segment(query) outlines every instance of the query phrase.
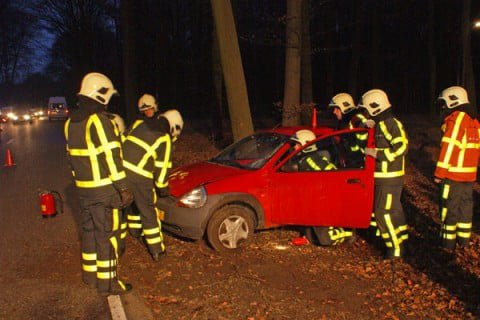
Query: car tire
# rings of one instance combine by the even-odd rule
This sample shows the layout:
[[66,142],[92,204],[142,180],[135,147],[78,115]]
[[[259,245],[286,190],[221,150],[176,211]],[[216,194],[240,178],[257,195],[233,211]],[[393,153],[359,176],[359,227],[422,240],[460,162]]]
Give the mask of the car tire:
[[249,208],[239,205],[227,205],[217,210],[210,219],[207,228],[207,237],[210,244],[214,250],[224,253],[232,252],[246,246],[251,238],[254,231],[254,214]]

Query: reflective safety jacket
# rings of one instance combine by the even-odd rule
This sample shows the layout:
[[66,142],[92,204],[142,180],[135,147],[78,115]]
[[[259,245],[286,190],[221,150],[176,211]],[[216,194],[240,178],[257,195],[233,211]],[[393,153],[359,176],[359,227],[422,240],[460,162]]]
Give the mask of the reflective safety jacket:
[[65,137],[67,142],[66,147],[72,169],[72,173],[77,187],[83,189],[94,189],[111,187],[113,185],[119,190],[127,187],[125,179],[126,175],[122,162],[122,151],[119,133],[111,119],[104,112],[95,112],[78,119],[69,118],[66,122],[64,128]]
[[403,182],[405,171],[405,156],[408,150],[408,138],[401,122],[392,116],[384,119],[377,122],[375,133],[375,142],[377,154],[374,177],[375,179],[375,184],[392,185],[403,184]]
[[313,151],[312,154],[305,158],[300,161],[299,166],[299,171],[324,171],[335,170],[337,169],[335,165],[329,161],[329,160],[326,156],[322,156],[317,154]]
[[170,135],[159,126],[159,130],[153,130],[145,121],[137,122],[136,121],[132,127],[130,134],[127,135],[123,146],[124,154],[124,165],[127,170],[128,179],[134,179],[138,181],[147,179],[153,181],[158,189],[166,189],[168,186],[168,170],[172,167],[171,156],[172,143]]
[[441,141],[441,146],[439,158],[434,175],[438,178],[443,179],[445,178],[460,182],[471,182],[476,180],[477,176],[477,167],[479,163],[480,151],[480,122],[476,119],[472,119],[466,112],[456,111],[445,118],[442,128],[445,131]]

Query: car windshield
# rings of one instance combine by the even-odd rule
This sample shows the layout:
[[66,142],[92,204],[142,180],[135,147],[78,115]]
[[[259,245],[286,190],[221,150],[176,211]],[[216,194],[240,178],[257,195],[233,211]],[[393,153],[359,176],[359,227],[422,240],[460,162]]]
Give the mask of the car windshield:
[[287,136],[275,133],[264,132],[249,136],[228,147],[210,161],[216,163],[246,169],[257,169],[262,167],[276,152],[285,142],[289,140]]

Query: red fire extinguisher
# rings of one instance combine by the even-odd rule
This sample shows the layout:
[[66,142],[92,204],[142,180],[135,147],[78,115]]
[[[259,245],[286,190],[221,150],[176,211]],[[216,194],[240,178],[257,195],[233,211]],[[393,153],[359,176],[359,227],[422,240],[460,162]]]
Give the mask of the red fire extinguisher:
[[60,212],[64,213],[63,212],[63,201],[61,195],[56,191],[47,190],[46,190],[39,191],[40,204],[41,212],[43,218],[54,217],[57,215],[56,200],[57,199],[60,205]]

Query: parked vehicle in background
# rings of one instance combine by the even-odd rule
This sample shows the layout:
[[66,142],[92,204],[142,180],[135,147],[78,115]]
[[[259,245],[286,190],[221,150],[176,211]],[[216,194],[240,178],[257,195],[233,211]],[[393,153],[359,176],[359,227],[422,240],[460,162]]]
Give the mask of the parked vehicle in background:
[[43,117],[44,117],[45,113],[43,109],[41,108],[31,108],[29,109],[30,115],[31,115],[33,119],[39,119]]
[[32,116],[31,115],[28,110],[19,110],[19,111],[12,113],[14,114],[10,116],[10,118],[13,124],[16,125],[22,123],[27,123],[32,124],[33,120]]
[[49,120],[59,119],[60,120],[65,120],[68,118],[69,114],[68,106],[65,97],[60,97],[56,96],[58,97],[50,97],[48,103],[47,115]]

